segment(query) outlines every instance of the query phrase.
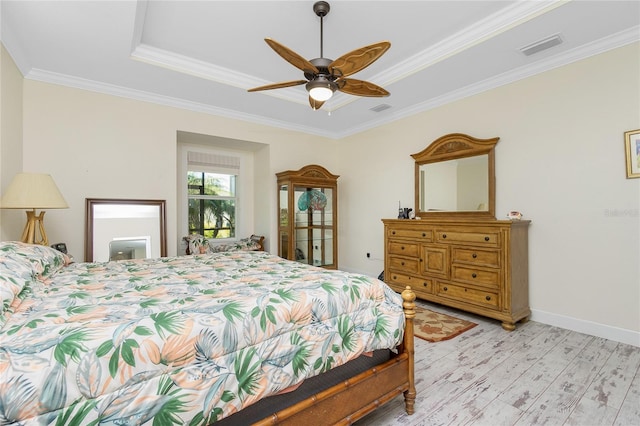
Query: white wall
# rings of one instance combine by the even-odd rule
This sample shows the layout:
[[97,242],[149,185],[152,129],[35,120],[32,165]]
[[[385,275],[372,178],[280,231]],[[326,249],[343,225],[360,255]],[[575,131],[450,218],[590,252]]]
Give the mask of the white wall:
[[[23,98],[23,78],[11,57],[2,45],[0,45],[0,188],[2,195],[15,174],[21,171],[22,161],[22,146],[23,122],[22,118]],[[9,218],[20,219],[24,222],[16,224],[8,223],[5,227],[5,221],[0,220],[0,240],[6,240],[12,232],[17,232],[19,238],[26,222],[26,215],[24,211],[14,210],[0,210],[0,219]],[[19,227],[17,231],[11,227]]]
[[[46,228],[50,242],[66,241],[70,253],[82,261],[84,257],[85,198],[165,199],[167,203],[167,255],[176,255],[177,227],[177,133],[181,131],[263,143],[268,146],[269,154],[257,153],[254,163],[258,163],[256,179],[260,179],[256,192],[256,227],[248,231],[269,235],[276,235],[275,207],[276,199],[276,172],[318,162],[330,169],[335,166],[335,147],[337,142],[318,137],[158,105],[29,80],[24,80],[24,119],[23,170],[45,172],[52,175],[70,207],[68,210],[52,210],[46,213]],[[19,239],[22,228],[6,238]],[[259,161],[270,161],[265,165]]]
[[[482,138],[501,137],[496,149],[497,214],[501,219],[510,210],[520,210],[532,223],[530,230],[530,298],[535,320],[558,324],[623,341],[635,338],[640,346],[640,245],[640,179],[625,179],[623,131],[640,128],[640,44],[634,44],[338,141],[253,124],[28,80],[24,80],[23,170],[52,173],[71,209],[47,212],[47,231],[52,241],[66,241],[75,257],[82,258],[85,197],[167,199],[169,255],[175,250],[176,230],[176,132],[183,131],[268,144],[268,149],[257,152],[255,161],[269,164],[256,172],[256,230],[267,235],[271,252],[276,251],[276,172],[316,163],[339,175],[339,267],[376,276],[383,268],[382,218],[397,217],[398,199],[404,207],[414,207],[413,154],[446,133],[461,132]],[[10,238],[19,238],[24,221],[22,214],[11,229]]]
[[[640,44],[631,45],[405,119],[343,140],[340,145],[341,166],[333,173],[340,174],[340,267],[377,275],[383,268],[383,228],[380,218],[396,218],[399,198],[405,207],[413,207],[414,173],[412,154],[418,152],[444,134],[458,132],[481,138],[501,137],[496,149],[496,216],[503,219],[509,210],[519,210],[531,221],[529,246],[530,270],[530,299],[535,318],[560,323],[573,321],[577,328],[589,323],[606,324],[609,332],[619,332],[640,344],[640,179],[626,179],[623,137],[625,131],[640,128]],[[366,258],[366,252],[372,252],[372,260]]]

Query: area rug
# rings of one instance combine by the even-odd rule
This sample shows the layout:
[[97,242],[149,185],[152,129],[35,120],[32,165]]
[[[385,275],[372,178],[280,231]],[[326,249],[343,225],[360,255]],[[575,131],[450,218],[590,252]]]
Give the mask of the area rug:
[[450,339],[457,336],[466,331],[478,325],[469,321],[457,318],[444,314],[432,311],[428,309],[416,306],[416,316],[414,320],[414,333],[416,337],[432,342],[436,342]]

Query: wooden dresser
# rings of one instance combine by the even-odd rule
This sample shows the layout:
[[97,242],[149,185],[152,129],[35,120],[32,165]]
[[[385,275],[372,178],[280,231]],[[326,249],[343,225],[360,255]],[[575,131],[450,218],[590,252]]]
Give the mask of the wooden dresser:
[[528,293],[528,228],[530,221],[513,221],[489,219],[456,220],[424,219],[418,220],[383,219],[385,236],[384,279],[394,290],[400,292],[409,284],[419,298],[449,306],[502,321],[503,328],[510,331],[515,329],[515,323],[530,316]]

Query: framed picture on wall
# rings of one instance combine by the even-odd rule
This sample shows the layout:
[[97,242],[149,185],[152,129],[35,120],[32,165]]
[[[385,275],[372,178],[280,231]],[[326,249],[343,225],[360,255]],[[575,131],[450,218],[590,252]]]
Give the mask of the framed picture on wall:
[[624,133],[625,137],[626,165],[627,178],[640,178],[640,129],[628,131]]

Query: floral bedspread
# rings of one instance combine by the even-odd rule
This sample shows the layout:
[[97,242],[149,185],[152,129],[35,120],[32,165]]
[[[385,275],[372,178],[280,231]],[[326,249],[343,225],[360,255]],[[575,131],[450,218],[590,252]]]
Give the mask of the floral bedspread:
[[88,425],[107,424],[206,425],[226,417],[268,395],[277,393],[371,350],[396,347],[402,340],[404,321],[401,298],[380,281],[366,276],[316,268],[257,251],[226,252],[204,255],[99,263],[79,263],[65,266],[62,261],[44,272],[42,264],[29,259],[33,273],[20,272],[20,277],[31,276],[20,291],[7,271],[16,269],[16,247],[0,247],[0,286],[9,283],[17,297],[5,301],[0,332],[0,424],[41,424]]

